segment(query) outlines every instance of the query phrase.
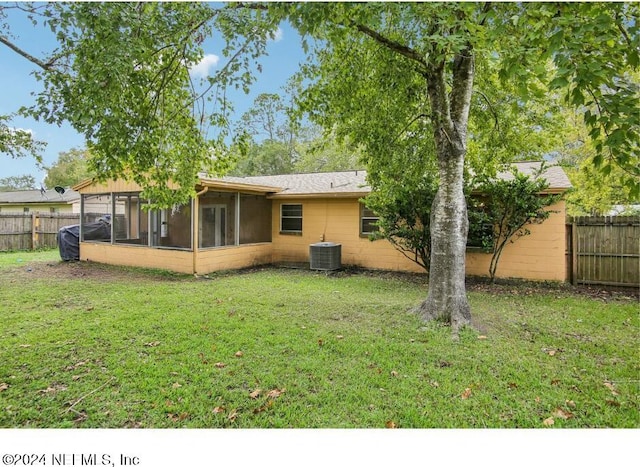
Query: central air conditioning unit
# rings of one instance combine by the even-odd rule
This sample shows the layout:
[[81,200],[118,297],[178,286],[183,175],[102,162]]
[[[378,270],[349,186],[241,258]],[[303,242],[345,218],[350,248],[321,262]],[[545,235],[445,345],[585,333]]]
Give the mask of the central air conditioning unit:
[[341,268],[341,244],[337,244],[332,242],[321,242],[310,245],[310,268],[314,270],[323,270],[327,271],[336,270]]

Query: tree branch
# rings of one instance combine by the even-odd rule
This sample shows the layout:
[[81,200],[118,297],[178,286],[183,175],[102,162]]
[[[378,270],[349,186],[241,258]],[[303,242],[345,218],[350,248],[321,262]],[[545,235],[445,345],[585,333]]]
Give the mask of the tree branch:
[[43,61],[25,51],[17,46],[11,42],[4,36],[0,36],[0,42],[28,60],[37,65],[46,71],[51,71],[53,68],[52,63]]
[[365,25],[355,23],[351,23],[357,30],[363,33],[389,49],[414,61],[417,62],[426,69],[429,67],[423,56],[413,49],[383,36]]

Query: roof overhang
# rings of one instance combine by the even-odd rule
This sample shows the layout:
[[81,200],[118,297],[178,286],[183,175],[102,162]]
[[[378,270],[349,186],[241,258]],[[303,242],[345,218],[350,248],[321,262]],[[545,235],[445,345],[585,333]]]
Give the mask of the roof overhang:
[[196,186],[211,188],[209,189],[217,189],[227,191],[235,191],[255,193],[276,193],[282,191],[282,188],[270,186],[262,185],[248,184],[224,181],[216,179],[200,179]]
[[268,199],[308,199],[347,198],[351,199],[356,198],[361,198],[366,196],[371,192],[334,192],[312,193],[300,193],[298,192],[288,193],[284,190],[267,196]]

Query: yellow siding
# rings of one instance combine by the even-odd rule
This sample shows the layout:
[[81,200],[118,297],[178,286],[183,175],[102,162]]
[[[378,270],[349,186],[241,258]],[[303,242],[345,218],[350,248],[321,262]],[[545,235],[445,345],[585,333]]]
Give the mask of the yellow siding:
[[[507,278],[519,278],[537,280],[566,281],[566,250],[565,225],[566,211],[565,202],[562,201],[548,208],[553,212],[548,219],[541,224],[528,226],[531,234],[517,239],[514,243],[508,244],[503,251],[496,273],[496,277]],[[466,269],[468,275],[487,276],[491,258],[490,254],[471,252],[467,254]]]
[[223,247],[199,251],[197,255],[197,264],[196,273],[203,274],[221,270],[239,269],[272,263],[272,243],[257,243],[244,245]]
[[[342,264],[374,269],[419,272],[424,272],[418,265],[406,258],[388,242],[383,240],[373,242],[360,236],[360,204],[357,198],[327,199],[273,200],[273,222],[272,226],[273,262],[309,262],[309,245],[323,241],[340,243]],[[303,204],[303,224],[302,235],[280,234],[280,204]]]
[[51,208],[57,209],[56,213],[73,213],[73,205],[65,203],[63,204],[48,203],[44,204],[29,203],[20,205],[10,204],[0,205],[0,212],[4,214],[13,213],[24,214],[24,207],[29,209],[28,214],[37,212],[45,214],[51,213]]
[[[382,240],[373,242],[360,236],[360,202],[356,199],[294,199],[285,201],[279,200],[273,202],[273,262],[309,262],[309,244],[324,241],[333,242],[342,244],[342,264],[366,268],[413,272],[425,272],[422,268],[407,258],[387,241]],[[527,279],[565,281],[565,203],[561,202],[549,208],[554,212],[543,224],[530,226],[531,235],[519,239],[505,248],[497,272],[498,277],[515,277]],[[302,235],[280,234],[280,204],[303,204],[303,227]],[[487,276],[491,255],[470,251],[467,255],[467,274],[472,275]]]
[[[308,198],[296,200],[272,200],[272,243],[257,243],[198,251],[195,255],[190,251],[173,250],[87,242],[81,243],[81,259],[111,264],[169,269],[178,272],[204,274],[219,270],[236,269],[272,263],[309,261],[309,245],[323,240],[342,244],[342,264],[366,268],[413,272],[424,272],[420,267],[394,248],[389,242],[382,240],[373,242],[360,236],[360,202],[354,198],[341,198],[323,199]],[[561,202],[550,208],[554,212],[543,224],[530,226],[531,235],[520,238],[505,248],[497,272],[498,277],[515,277],[527,279],[565,281],[565,203]],[[303,230],[301,235],[280,234],[280,208],[281,204],[303,204]],[[490,255],[471,251],[467,255],[467,275],[488,275]],[[134,191],[130,185],[125,191]]]
[[93,183],[78,190],[82,194],[95,194],[115,192],[115,193],[138,192],[142,191],[141,187],[135,183],[119,179],[115,181],[111,180],[101,183]]
[[80,246],[80,259],[83,261],[92,261],[101,263],[125,266],[131,266],[162,269],[171,270],[180,273],[190,274],[193,273],[193,255],[191,251],[176,250],[152,248],[130,245],[112,245],[108,243],[90,242],[82,242]]

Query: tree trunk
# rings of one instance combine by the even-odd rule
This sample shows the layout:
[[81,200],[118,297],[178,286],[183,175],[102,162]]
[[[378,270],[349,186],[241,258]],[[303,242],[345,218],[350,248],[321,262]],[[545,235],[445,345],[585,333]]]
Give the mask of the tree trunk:
[[434,64],[432,73],[427,74],[427,91],[429,98],[434,126],[434,137],[439,169],[439,187],[432,206],[431,221],[431,254],[428,297],[419,307],[418,311],[425,320],[437,319],[449,322],[455,337],[461,327],[471,323],[470,309],[466,295],[465,276],[466,246],[468,230],[467,208],[464,193],[464,164],[466,153],[467,125],[473,85],[474,69],[474,57],[470,46],[455,58],[452,65],[453,77],[450,93],[445,78],[445,61]]
[[470,323],[471,319],[470,309],[467,299],[465,281],[465,259],[468,228],[467,208],[463,190],[464,153],[448,158],[440,158],[439,163],[440,185],[432,206],[431,223],[431,261],[429,287],[427,299],[419,306],[418,311],[424,320],[436,319],[451,323],[454,334],[461,327]]

